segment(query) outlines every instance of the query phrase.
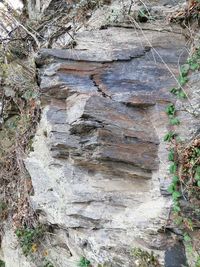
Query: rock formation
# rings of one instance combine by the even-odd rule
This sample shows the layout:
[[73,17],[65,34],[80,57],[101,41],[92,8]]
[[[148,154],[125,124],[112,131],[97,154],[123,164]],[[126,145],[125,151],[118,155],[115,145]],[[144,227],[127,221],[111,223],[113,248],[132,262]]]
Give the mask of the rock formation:
[[77,45],[75,49],[61,50],[42,50],[37,60],[40,71],[40,79],[41,97],[44,102],[42,117],[36,136],[34,146],[34,151],[26,161],[27,169],[31,175],[34,189],[34,195],[32,199],[36,209],[41,211],[47,222],[64,229],[68,235],[68,249],[73,253],[84,255],[95,262],[102,263],[111,263],[115,266],[134,266],[130,251],[133,247],[140,246],[162,252],[166,250],[172,241],[162,234],[157,234],[167,222],[170,204],[170,200],[160,195],[160,187],[164,191],[166,174],[158,167],[163,151],[160,144],[165,133],[163,127],[165,119],[164,108],[171,99],[169,89],[175,85],[173,74],[177,76],[177,62],[184,62],[185,58],[184,48],[185,42],[183,36],[179,33],[162,30],[146,31],[137,35],[134,28],[120,28],[110,27],[102,30],[85,31],[77,35]]
[[[55,266],[64,267],[77,266],[77,259],[84,255],[95,266],[99,264],[115,267],[133,267],[138,265],[131,252],[136,246],[159,255],[160,266],[175,267],[187,265],[183,245],[170,225],[169,219],[171,206],[171,198],[167,190],[170,180],[168,175],[167,146],[162,140],[167,131],[167,117],[165,113],[166,104],[175,101],[169,90],[177,84],[176,78],[179,72],[178,66],[184,63],[188,55],[185,38],[180,27],[176,25],[168,25],[162,20],[142,24],[136,23],[102,23],[105,9],[101,8],[93,15],[84,29],[76,34],[76,47],[65,49],[41,49],[36,59],[39,79],[42,108],[41,119],[34,139],[33,150],[25,161],[26,167],[31,177],[34,190],[34,194],[31,199],[34,208],[40,215],[40,220],[55,227],[57,235],[50,251],[50,257]],[[180,132],[184,132],[187,126],[189,137],[197,128],[197,121],[193,120],[188,112],[180,111],[183,121]],[[161,7],[167,12],[169,8]]]

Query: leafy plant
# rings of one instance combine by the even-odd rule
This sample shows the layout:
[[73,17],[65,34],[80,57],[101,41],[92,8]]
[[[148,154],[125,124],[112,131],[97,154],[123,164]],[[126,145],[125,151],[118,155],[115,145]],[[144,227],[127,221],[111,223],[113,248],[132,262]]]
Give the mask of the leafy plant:
[[20,245],[25,256],[29,256],[28,255],[37,251],[39,243],[44,236],[45,230],[44,226],[38,225],[40,226],[38,226],[34,228],[28,228],[18,229],[16,230],[16,234],[19,240]]
[[196,261],[195,266],[196,267],[200,267],[200,257],[199,255]]
[[159,261],[158,260],[158,256],[155,256],[153,252],[151,250],[150,254],[148,251],[145,251],[140,248],[134,248],[132,252],[133,256],[138,260],[139,267],[160,267]]
[[200,181],[200,166],[197,166],[195,173],[195,176],[194,176],[197,181]]
[[169,168],[170,175],[171,174],[175,174],[177,170],[177,164],[174,162],[172,162]]
[[181,210],[180,205],[178,201],[174,201],[173,204],[173,210],[175,213],[179,213]]
[[170,161],[174,161],[175,155],[174,149],[170,149],[168,156],[168,160]]
[[183,238],[184,241],[187,242],[191,242],[192,240],[192,239],[189,235],[188,233],[184,233]]
[[189,235],[188,233],[184,233],[183,238],[186,248],[189,253],[192,253],[193,251],[192,243],[192,239]]
[[[183,237],[184,243],[186,248],[188,252],[194,254],[194,250],[196,250],[191,237],[188,233],[188,231],[193,231],[197,215],[199,218],[200,211],[199,206],[194,205],[193,203],[199,203],[200,197],[199,198],[200,176],[200,140],[196,138],[188,145],[187,143],[184,148],[182,144],[175,142],[171,143],[175,146],[169,150],[168,159],[171,163],[169,169],[170,174],[172,174],[172,180],[170,185],[168,188],[168,192],[172,194],[173,203],[174,221],[179,226],[185,231]],[[190,72],[200,70],[200,48],[198,48],[192,56],[188,59],[186,63],[180,67],[180,74],[178,78],[179,87],[170,89],[170,92],[178,98],[186,99],[186,95],[182,87],[189,81],[188,76]],[[179,125],[180,121],[175,115],[176,112],[174,104],[171,103],[167,106],[166,110],[169,120],[169,125]],[[176,142],[179,137],[172,130],[165,135],[164,140],[169,142],[173,141],[173,140],[176,135]],[[184,195],[184,199],[188,201],[188,205],[190,209],[189,214],[182,208],[182,204],[179,199]],[[198,255],[196,261],[195,267],[200,267],[200,257]],[[199,255],[197,251],[195,253]]]
[[180,69],[181,76],[183,77],[187,76],[188,73],[190,69],[190,65],[189,64],[185,64],[181,66]]
[[41,267],[54,267],[54,266],[49,260],[45,260],[44,265]]
[[169,122],[170,122],[171,125],[179,125],[180,124],[180,120],[177,118],[171,118]]
[[84,257],[81,257],[81,258],[78,264],[78,267],[90,267],[91,264],[89,260]]
[[172,182],[168,188],[168,192],[172,194],[175,190],[176,192],[176,188],[179,181],[179,177],[178,176],[174,176],[172,180]]
[[182,88],[172,88],[170,91],[170,92],[179,98],[183,99],[186,98],[186,94],[183,92]]
[[189,80],[187,77],[188,73],[190,69],[190,65],[189,64],[185,64],[181,66],[180,69],[180,74],[178,78],[178,80],[181,86],[184,86]]
[[190,80],[186,77],[181,75],[178,77],[179,84],[182,86],[183,86]]
[[179,198],[181,197],[181,193],[178,191],[174,191],[172,194],[173,201],[174,199],[175,201]]
[[199,69],[200,67],[200,56],[199,49],[197,49],[197,50],[187,61],[188,64],[190,68],[190,70],[195,71]]
[[170,132],[167,133],[164,137],[164,141],[165,141],[169,142],[173,140],[176,135],[175,133],[170,131]]
[[5,262],[1,260],[0,261],[0,267],[5,267]]
[[166,112],[169,118],[169,121],[171,125],[178,125],[180,124],[180,120],[179,119],[175,117],[175,111],[176,113],[175,105],[171,103],[166,107]]
[[167,106],[166,111],[167,114],[170,118],[170,116],[174,116],[175,114],[175,108],[174,104],[171,103]]

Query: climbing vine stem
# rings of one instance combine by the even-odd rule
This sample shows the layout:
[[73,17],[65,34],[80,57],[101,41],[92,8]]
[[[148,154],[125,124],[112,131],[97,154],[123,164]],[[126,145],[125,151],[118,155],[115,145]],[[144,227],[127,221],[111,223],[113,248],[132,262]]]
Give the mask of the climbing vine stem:
[[[199,223],[200,213],[200,143],[200,139],[197,137],[188,144],[186,145],[180,142],[178,134],[175,131],[171,130],[164,136],[164,141],[169,143],[169,150],[168,159],[170,163],[169,168],[169,172],[171,176],[171,183],[167,191],[172,194],[173,206],[173,212],[174,222],[183,230],[183,240],[189,252],[193,254],[197,255],[195,267],[200,267],[200,255],[196,247],[190,234]],[[183,87],[188,83],[190,74],[200,70],[200,49],[199,47],[187,61],[185,64],[180,67],[180,73],[178,79],[180,86],[171,89],[170,91],[176,98],[183,99],[187,98],[185,91]],[[180,120],[177,116],[176,106],[172,103],[167,105],[167,106],[165,111],[168,117],[171,128],[176,125],[177,126],[181,124]],[[184,209],[186,205],[188,209]]]

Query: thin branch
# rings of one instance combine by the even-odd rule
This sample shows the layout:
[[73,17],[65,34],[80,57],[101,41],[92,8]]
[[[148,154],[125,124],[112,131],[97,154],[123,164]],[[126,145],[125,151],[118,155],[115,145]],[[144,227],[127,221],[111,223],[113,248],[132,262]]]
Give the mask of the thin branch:
[[36,36],[31,32],[22,24],[16,19],[13,17],[14,22],[18,25],[29,35],[33,38],[38,47],[39,49],[40,47],[40,43]]

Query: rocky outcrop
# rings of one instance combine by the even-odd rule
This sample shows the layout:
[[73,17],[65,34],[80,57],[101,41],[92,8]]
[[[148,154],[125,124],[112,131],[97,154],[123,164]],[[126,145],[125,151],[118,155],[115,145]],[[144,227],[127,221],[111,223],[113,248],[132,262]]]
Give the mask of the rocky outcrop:
[[[34,190],[34,194],[31,198],[33,206],[40,216],[40,221],[53,226],[55,230],[55,238],[49,246],[49,255],[55,266],[64,267],[77,266],[78,259],[83,256],[91,260],[93,266],[101,265],[116,267],[133,267],[138,266],[132,251],[137,246],[148,251],[152,250],[159,258],[161,266],[176,267],[186,265],[186,261],[184,247],[169,220],[171,205],[171,198],[166,190],[171,180],[168,176],[167,147],[162,140],[167,131],[168,120],[165,113],[166,104],[175,100],[168,90],[177,85],[178,66],[186,61],[187,56],[186,41],[179,26],[170,26],[160,20],[143,24],[136,21],[128,24],[124,21],[117,24],[103,21],[109,8],[97,10],[90,20],[87,28],[82,29],[76,36],[76,47],[66,49],[42,49],[36,58],[43,110],[33,145],[33,150],[25,161],[26,167],[31,176]],[[178,103],[182,124],[179,128],[180,134],[187,131],[188,137],[197,130],[197,122],[180,103]],[[197,94],[198,89],[193,76],[195,90],[188,88],[188,95]],[[163,7],[162,11],[168,12],[168,7]]]
[[[162,229],[167,223],[171,200],[160,193],[160,188],[164,193],[169,182],[166,178],[166,158],[162,139],[167,130],[165,125],[166,117],[164,111],[166,104],[173,99],[168,90],[176,84],[174,77],[178,74],[177,62],[184,62],[186,57],[184,37],[177,31],[169,31],[163,28],[154,26],[154,30],[145,29],[138,31],[133,28],[123,28],[110,27],[100,30],[84,31],[77,35],[77,45],[75,49],[61,50],[54,50],[43,49],[36,60],[39,68],[41,95],[44,107],[40,124],[34,141],[34,150],[26,161],[27,169],[31,175],[34,189],[34,195],[32,199],[36,210],[41,211],[41,216],[43,220],[64,230],[67,234],[67,246],[73,256],[78,257],[83,255],[95,263],[108,263],[115,267],[120,266],[135,266],[131,251],[133,247],[142,247],[146,249],[154,249],[163,263],[166,250],[165,264],[167,267],[167,258],[171,258],[174,251],[169,248],[179,244],[170,234],[162,233]],[[180,266],[181,257],[177,258],[172,266]],[[184,253],[180,243],[180,248],[177,253]]]

